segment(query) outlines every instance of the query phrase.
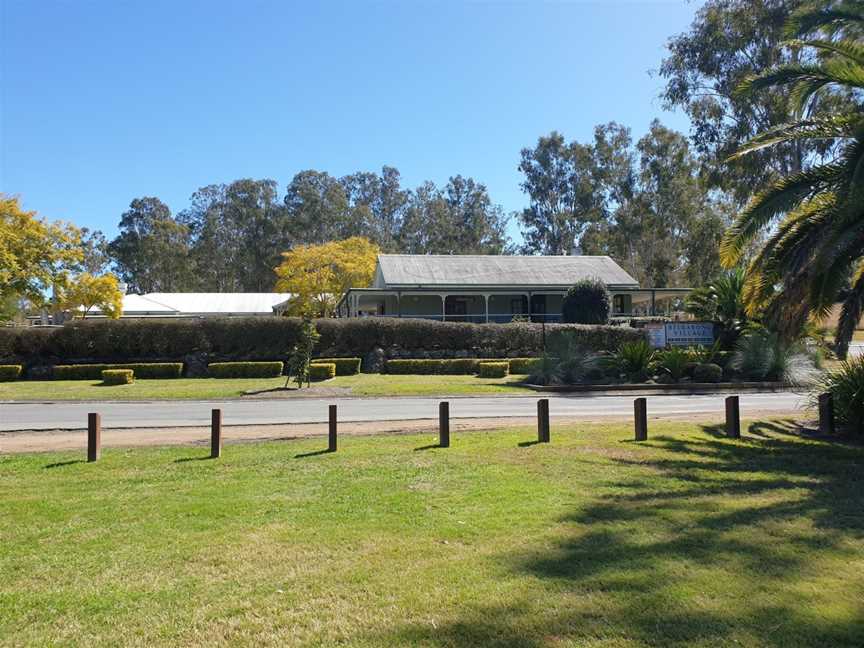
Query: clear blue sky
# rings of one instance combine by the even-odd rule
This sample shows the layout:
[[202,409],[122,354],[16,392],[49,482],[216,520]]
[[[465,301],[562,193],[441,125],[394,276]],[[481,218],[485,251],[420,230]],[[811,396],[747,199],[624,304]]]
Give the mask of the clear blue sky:
[[525,205],[517,166],[520,149],[554,128],[580,141],[590,137],[594,124],[614,120],[630,126],[638,138],[655,116],[674,128],[688,130],[685,116],[664,112],[657,97],[663,83],[648,73],[659,66],[667,38],[688,28],[698,4],[684,0],[571,2],[346,2],[100,1],[0,0],[0,191],[20,195],[25,206],[51,219],[64,219],[114,235],[118,218],[135,196],[158,195],[175,211],[185,207],[192,192],[200,186],[246,177],[276,179],[282,190],[296,172],[310,167],[337,175],[394,165],[409,188],[427,179],[443,184],[450,175],[464,174],[487,184],[493,199],[511,212]]

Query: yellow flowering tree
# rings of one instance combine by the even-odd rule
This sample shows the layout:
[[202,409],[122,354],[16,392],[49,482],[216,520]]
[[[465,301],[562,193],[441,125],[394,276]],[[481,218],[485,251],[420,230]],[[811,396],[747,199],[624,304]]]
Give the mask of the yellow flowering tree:
[[377,245],[362,237],[352,237],[344,240],[315,245],[300,245],[282,254],[284,260],[276,270],[278,278],[276,286],[279,291],[293,293],[286,314],[328,317],[332,314],[338,300],[345,291],[353,287],[367,287],[373,279],[377,257],[380,251]]
[[117,319],[122,315],[123,299],[123,293],[119,287],[119,282],[116,276],[112,274],[107,274],[100,276],[95,276],[85,272],[77,276],[63,293],[62,300],[63,307],[69,310],[72,316],[86,318],[93,308],[98,308],[103,315],[111,319]]

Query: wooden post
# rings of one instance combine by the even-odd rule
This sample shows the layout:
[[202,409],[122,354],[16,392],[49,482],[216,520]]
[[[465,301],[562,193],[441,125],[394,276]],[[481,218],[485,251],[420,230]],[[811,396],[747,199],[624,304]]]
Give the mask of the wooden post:
[[740,424],[740,419],[739,396],[728,396],[725,400],[726,426],[726,434],[728,438],[739,439],[741,435]]
[[450,447],[449,403],[449,402],[444,401],[439,403],[439,446],[445,448]]
[[647,440],[647,402],[646,398],[642,397],[634,400],[635,437],[635,441],[643,441]]
[[328,452],[337,452],[337,405],[329,405],[329,421],[328,444]]
[[88,413],[88,435],[87,458],[87,462],[95,462],[101,458],[101,417],[99,413]]
[[835,422],[834,415],[833,398],[830,393],[824,393],[819,395],[818,399],[819,421],[819,432],[823,434],[835,434]]
[[538,399],[537,406],[538,428],[538,442],[542,443],[546,443],[550,442],[549,404],[548,399]]
[[211,458],[218,458],[221,456],[222,448],[222,413],[221,409],[212,409],[211,414]]

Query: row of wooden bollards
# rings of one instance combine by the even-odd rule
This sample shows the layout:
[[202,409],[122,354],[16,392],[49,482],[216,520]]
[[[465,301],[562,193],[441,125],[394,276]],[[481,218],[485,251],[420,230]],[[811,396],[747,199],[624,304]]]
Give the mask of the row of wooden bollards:
[[[101,455],[101,418],[99,413],[88,413],[88,434],[87,457],[88,462],[97,461]],[[741,434],[739,396],[733,395],[725,398],[726,434],[729,438],[740,438]],[[641,397],[634,400],[634,428],[636,441],[645,441],[648,437],[647,398]],[[819,427],[820,432],[830,434],[834,432],[833,400],[830,394],[821,394],[818,399]],[[547,443],[551,442],[549,411],[549,400],[545,398],[537,401],[537,443]],[[221,456],[223,444],[222,431],[222,409],[213,409],[211,413],[211,458],[217,458]],[[450,447],[450,418],[449,401],[439,402],[439,447],[446,448]],[[328,420],[328,452],[337,452],[337,405],[329,405]]]

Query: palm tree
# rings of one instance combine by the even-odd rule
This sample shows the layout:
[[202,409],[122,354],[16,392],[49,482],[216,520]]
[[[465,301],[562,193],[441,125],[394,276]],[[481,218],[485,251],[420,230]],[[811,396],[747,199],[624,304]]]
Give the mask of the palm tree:
[[729,348],[737,339],[748,323],[744,300],[745,273],[742,268],[736,268],[723,274],[706,285],[695,290],[689,295],[685,304],[685,310],[699,319],[719,323],[723,330],[720,339],[723,348]]
[[[830,146],[828,159],[815,161],[806,169],[778,179],[756,194],[726,233],[721,245],[721,259],[728,268],[740,263],[749,245],[766,229],[769,235],[749,264],[743,293],[749,315],[761,312],[765,321],[788,339],[797,335],[810,318],[823,319],[838,300],[844,302],[836,336],[838,353],[843,356],[864,308],[864,113],[860,100],[864,85],[864,46],[860,37],[864,30],[864,2],[844,0],[806,7],[793,14],[787,27],[788,45],[809,56],[805,62],[781,66],[746,80],[737,90],[745,94],[778,87],[788,90],[792,113],[801,118],[760,133],[737,152],[733,159],[773,145],[794,145],[803,140],[818,140]],[[810,116],[816,101],[830,95],[851,98],[858,107],[847,112]]]

